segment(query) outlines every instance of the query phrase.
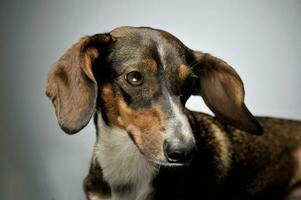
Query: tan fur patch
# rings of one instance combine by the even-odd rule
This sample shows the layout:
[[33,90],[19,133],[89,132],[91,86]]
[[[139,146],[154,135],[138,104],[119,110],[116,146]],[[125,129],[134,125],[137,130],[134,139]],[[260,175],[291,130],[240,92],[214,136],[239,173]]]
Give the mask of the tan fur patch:
[[146,59],[145,59],[142,61],[144,65],[144,68],[147,69],[152,72],[156,72],[157,70],[157,64],[155,60],[150,58]]
[[158,157],[159,153],[161,158],[163,157],[162,150],[163,142],[163,138],[162,127],[164,127],[163,120],[164,116],[159,106],[153,106],[148,109],[132,110],[126,103],[123,99],[119,98],[118,103],[119,111],[120,115],[119,119],[120,123],[124,125],[133,138],[135,142],[141,150],[149,155]]
[[231,162],[232,162],[231,158],[231,154],[230,150],[231,146],[229,139],[226,135],[221,128],[211,121],[205,119],[203,120],[207,120],[202,122],[202,123],[207,124],[208,128],[210,131],[214,136],[214,140],[216,143],[216,148],[220,149],[216,158],[217,159],[216,162],[217,166],[220,171],[220,180],[217,181],[219,181],[223,180],[223,177],[225,177],[231,167]]
[[101,95],[103,98],[104,103],[107,110],[106,112],[109,122],[116,126],[121,127],[119,128],[124,128],[123,126],[118,119],[119,113],[117,102],[117,98],[114,92],[111,84],[108,84],[104,86],[101,92],[102,93]]
[[291,181],[291,185],[293,185],[297,183],[301,182],[301,147],[297,148],[293,153],[293,156],[296,160],[297,166],[297,170],[296,168],[295,174],[292,179]]
[[181,79],[185,79],[189,74],[190,73],[189,69],[186,65],[182,64],[181,66],[180,64],[179,71],[179,76]]
[[149,108],[145,109],[134,110],[129,107],[122,97],[115,95],[111,84],[106,84],[102,89],[101,94],[103,98],[104,103],[107,110],[106,112],[109,122],[113,125],[123,129],[127,131],[133,139],[136,144],[144,153],[153,158],[159,159],[163,159],[164,157],[162,149],[163,143],[164,118],[164,112],[163,114],[159,105],[155,105]]

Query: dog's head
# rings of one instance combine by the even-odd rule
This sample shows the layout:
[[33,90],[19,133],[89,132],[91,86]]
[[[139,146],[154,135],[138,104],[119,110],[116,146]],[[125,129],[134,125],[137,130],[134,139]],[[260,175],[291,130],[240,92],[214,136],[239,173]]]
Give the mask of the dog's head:
[[165,31],[148,28],[120,27],[107,34],[98,34],[83,38],[65,53],[53,67],[49,73],[48,83],[46,93],[52,100],[60,126],[66,132],[70,134],[76,133],[86,126],[94,112],[98,109],[106,124],[111,127],[115,127],[125,130],[138,148],[145,156],[154,161],[166,163],[186,163],[189,159],[189,154],[193,150],[195,143],[191,128],[187,118],[184,113],[185,101],[192,95],[201,95],[208,106],[219,119],[244,131],[255,134],[259,134],[263,131],[258,123],[245,106],[244,101],[244,91],[242,81],[232,67],[225,62],[208,54],[189,49],[176,38]]

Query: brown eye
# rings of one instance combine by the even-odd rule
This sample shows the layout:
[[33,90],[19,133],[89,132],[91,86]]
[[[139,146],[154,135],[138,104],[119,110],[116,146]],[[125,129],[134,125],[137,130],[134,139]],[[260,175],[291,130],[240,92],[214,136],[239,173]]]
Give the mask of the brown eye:
[[137,71],[133,71],[131,72],[127,74],[126,74],[125,78],[128,83],[134,86],[138,86],[142,84],[143,82],[143,77],[141,73]]

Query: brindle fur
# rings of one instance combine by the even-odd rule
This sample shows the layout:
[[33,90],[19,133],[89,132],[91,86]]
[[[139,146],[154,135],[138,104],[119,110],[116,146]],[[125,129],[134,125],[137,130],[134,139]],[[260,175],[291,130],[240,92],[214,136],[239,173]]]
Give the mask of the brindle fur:
[[[182,168],[162,168],[153,183],[155,188],[154,189],[153,199],[199,199],[236,199],[247,199],[266,200],[271,199],[275,200],[280,199],[284,199],[301,181],[300,167],[297,160],[293,155],[294,151],[301,147],[301,123],[297,121],[266,117],[257,117],[263,127],[265,133],[261,136],[256,136],[247,134],[240,130],[230,126],[221,123],[215,118],[203,113],[186,110],[186,112],[198,143],[198,149],[192,161],[189,165]],[[219,144],[212,135],[217,129],[222,131],[230,141],[229,152],[231,160],[231,168],[225,173],[221,157],[216,157],[218,148],[215,146]],[[93,165],[98,166],[97,162],[92,162],[92,166],[89,174],[86,180],[97,180],[97,182],[104,182],[100,173],[95,173]],[[97,187],[99,194],[107,194],[107,186],[103,187]],[[91,192],[87,187],[86,193]],[[296,179],[292,182],[294,175]]]
[[[154,159],[162,158],[162,135],[166,128],[165,120],[169,117],[169,106],[164,101],[162,90],[162,86],[158,80],[166,80],[166,91],[180,98],[183,105],[182,109],[189,121],[196,144],[196,149],[190,163],[180,167],[173,167],[161,166],[152,181],[153,191],[147,198],[154,200],[163,199],[209,199],[265,200],[269,199],[278,200],[286,199],[291,191],[301,183],[301,122],[292,120],[267,117],[260,117],[254,118],[243,103],[244,93],[242,82],[234,70],[225,62],[208,54],[191,50],[186,47],[176,38],[165,31],[147,28],[120,27],[107,34],[100,34],[84,38],[72,48],[55,64],[50,72],[46,92],[53,102],[59,123],[66,133],[76,133],[86,125],[93,114],[97,128],[97,113],[101,113],[104,121],[108,126],[113,126],[128,130],[129,135],[137,147],[144,153],[152,155]],[[87,199],[92,200],[111,199],[112,189],[103,176],[103,172],[100,164],[97,159],[97,146],[96,144],[89,173],[85,180],[84,185]],[[121,75],[128,68],[124,65],[128,60],[135,61],[136,67],[145,72],[151,74],[145,91],[141,92],[124,84]],[[190,111],[183,106],[191,94],[200,95],[204,98],[205,102],[217,117],[211,116],[203,113]],[[161,45],[165,45],[169,51],[165,56],[163,60],[159,58],[153,47],[153,41],[157,41]],[[121,193],[131,190],[132,184],[122,184],[114,189]],[[222,99],[227,106],[220,102],[219,93],[212,89],[213,85],[225,94]],[[162,69],[163,62],[168,62],[169,69]],[[103,134],[97,130],[97,139]],[[118,42],[119,37],[127,39]],[[133,131],[126,128],[131,125]]]

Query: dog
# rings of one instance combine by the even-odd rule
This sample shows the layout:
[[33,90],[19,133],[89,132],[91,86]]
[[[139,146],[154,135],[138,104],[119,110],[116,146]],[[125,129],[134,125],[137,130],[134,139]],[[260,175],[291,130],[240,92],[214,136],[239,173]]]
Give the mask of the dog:
[[[93,115],[96,128],[96,142],[89,172],[84,182],[84,187],[87,199],[91,200],[108,199],[144,200],[171,199],[274,199],[285,199],[292,190],[301,182],[301,122],[291,120],[267,117],[254,117],[244,103],[244,89],[242,80],[233,68],[224,61],[209,54],[188,48],[178,39],[166,31],[145,27],[119,27],[110,32],[84,37],[72,47],[54,64],[49,72],[46,94],[52,101],[59,125],[67,134],[75,134],[85,127]],[[184,104],[191,95],[200,95],[215,116],[188,110]]]

